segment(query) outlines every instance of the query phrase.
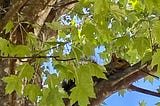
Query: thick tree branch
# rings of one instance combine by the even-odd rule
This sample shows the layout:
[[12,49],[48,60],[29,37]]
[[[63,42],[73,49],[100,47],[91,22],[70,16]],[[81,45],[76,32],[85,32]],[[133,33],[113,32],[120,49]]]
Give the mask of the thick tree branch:
[[9,10],[1,21],[0,24],[0,30],[1,32],[6,25],[9,20],[12,20],[15,15],[15,13],[16,15],[18,11],[19,13],[19,10],[29,1],[27,0],[19,0],[14,4],[13,4],[11,8]]
[[157,71],[157,65],[151,70],[150,70],[147,68],[148,64],[145,64],[141,66],[141,62],[138,62],[138,63],[124,70],[123,72],[117,73],[109,77],[108,80],[102,80],[97,84],[96,84],[94,88],[95,88],[96,98],[94,98],[90,99],[90,105],[88,106],[96,106],[103,102],[105,98],[109,97],[112,94],[122,89],[128,88],[130,85],[131,84],[136,81],[148,75],[148,74],[143,72],[143,70],[147,71],[151,73],[153,73]]

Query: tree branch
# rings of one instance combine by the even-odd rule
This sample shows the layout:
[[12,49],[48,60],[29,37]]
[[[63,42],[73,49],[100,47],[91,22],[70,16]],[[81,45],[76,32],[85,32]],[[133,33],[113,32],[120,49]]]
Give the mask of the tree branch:
[[146,67],[150,64],[145,64],[141,66],[141,62],[138,62],[138,63],[124,70],[122,71],[124,72],[117,73],[113,75],[112,75],[107,79],[109,80],[106,80],[104,79],[99,82],[94,86],[96,95],[96,98],[91,98],[90,100],[90,104],[87,106],[96,106],[103,102],[105,99],[106,98],[110,96],[112,94],[122,89],[128,88],[130,85],[131,84],[136,81],[148,75],[148,74],[143,72],[142,70],[146,70],[148,72],[153,73],[157,71],[157,65],[152,68],[154,69],[150,70]]
[[26,56],[22,57],[18,56],[11,57],[13,56],[0,56],[0,59],[18,59],[22,62],[26,62],[29,60],[24,61],[21,59],[29,59],[42,58],[53,58],[57,61],[71,61],[76,59],[76,58],[62,59],[60,59],[60,56],[30,56],[24,57]]
[[160,93],[155,92],[148,90],[135,86],[131,84],[128,88],[134,91],[135,91],[146,94],[158,97],[160,97]]
[[20,0],[18,1],[14,4],[12,6],[9,10],[1,21],[0,24],[0,31],[4,30],[3,29],[6,25],[9,20],[12,20],[14,15],[18,12],[19,12],[19,10],[29,1],[27,0]]

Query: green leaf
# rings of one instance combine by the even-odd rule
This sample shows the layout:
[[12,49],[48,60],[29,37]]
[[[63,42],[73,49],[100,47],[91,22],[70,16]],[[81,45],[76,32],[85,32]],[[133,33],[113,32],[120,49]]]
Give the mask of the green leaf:
[[152,34],[153,32],[153,36],[155,36],[155,40],[159,43],[160,43],[160,35],[159,37],[160,32],[159,27],[160,29],[160,22],[158,21],[154,24]]
[[[160,54],[160,50],[157,50],[157,53],[156,51],[152,57],[152,64],[151,62],[152,68],[153,66],[158,64],[158,67],[160,66],[160,58],[159,60]],[[159,69],[160,68],[158,68],[158,69]]]
[[79,34],[78,36],[79,31],[78,28],[77,28],[73,26],[71,28],[71,39],[74,40],[78,41],[79,39]]
[[93,34],[97,32],[96,27],[92,24],[88,22],[87,22],[83,25],[82,29],[81,36],[84,35],[86,36],[84,37],[86,37],[88,41],[93,43],[94,40],[95,42],[95,34]]
[[22,57],[31,55],[31,53],[28,47],[24,45],[17,45],[16,47],[15,45],[14,52],[16,56],[18,56]]
[[152,12],[154,5],[153,1],[155,0],[144,0],[144,3],[146,7],[150,14],[151,12],[152,14]]
[[74,71],[74,66],[70,64],[65,65],[67,64],[57,64],[56,63],[55,68],[59,73],[60,75],[64,80],[64,78],[69,80],[70,79],[74,78],[75,70]]
[[71,57],[73,57],[77,59],[80,59],[83,55],[82,47],[74,46],[72,46],[71,53],[71,55],[70,53]]
[[160,106],[160,102],[159,102],[154,105],[159,106]]
[[47,100],[47,104],[52,104],[52,106],[63,106],[64,104],[62,97],[63,99],[63,95],[59,93],[58,89],[51,89],[48,95]]
[[38,96],[41,96],[42,94],[42,93],[39,86],[31,84],[29,84],[25,86],[24,91],[24,96],[28,96],[29,98],[33,103],[37,101]]
[[[108,0],[94,0],[94,13],[95,15],[100,14],[103,12],[106,12],[109,10],[109,5]],[[104,14],[105,14],[106,13],[104,13]]]
[[15,56],[14,51],[15,53],[14,49],[14,46],[13,45],[9,43],[10,42],[5,39],[0,38],[0,47],[1,55],[7,56],[10,55],[11,56]]
[[126,16],[128,17],[127,20],[128,22],[133,23],[138,21],[138,17],[137,17],[135,12],[131,12]]
[[[77,75],[75,79],[76,83],[76,88],[75,86],[72,90],[72,92],[70,96],[71,100],[71,104],[75,103],[77,100],[79,104],[81,106],[87,106],[85,105],[89,104],[89,97],[94,98],[95,96],[94,90],[93,88],[92,73],[88,70],[86,69],[88,69],[86,65],[82,65],[82,67],[81,65],[77,71]],[[78,96],[77,94],[78,91]]]
[[64,106],[64,103],[62,98],[65,98],[66,95],[62,93],[60,93],[58,88],[53,89],[45,88],[43,90],[43,97],[40,101],[39,105],[42,106]]
[[94,50],[96,46],[94,44],[90,43],[85,43],[87,44],[83,45],[83,52],[86,56],[90,56],[94,55]]
[[58,36],[61,38],[65,38],[66,37],[66,33],[62,30],[58,30]]
[[120,9],[118,5],[112,5],[111,4],[110,9],[115,18],[120,21],[120,17],[125,17],[126,15],[125,10],[124,9]]
[[148,49],[145,53],[141,61],[142,61],[141,64],[144,64],[152,59],[152,53],[151,49]]
[[31,32],[30,32],[28,33],[27,34],[27,39],[26,37],[27,45],[31,48],[37,46],[38,48],[38,42],[37,41],[38,39],[36,35]]
[[19,71],[18,77],[22,79],[23,78],[27,78],[28,82],[29,81],[32,79],[34,72],[34,68],[30,65],[28,63],[24,63],[26,64],[20,65],[15,69],[18,71]]
[[138,104],[141,106],[146,106],[146,103],[147,102],[143,101]]
[[150,49],[150,42],[148,38],[144,37],[137,37],[133,39],[134,43],[134,48],[137,49],[138,54],[142,57],[147,49]]
[[17,77],[18,76],[12,75],[7,77],[4,77],[2,80],[7,83],[7,85],[5,89],[6,90],[6,94],[10,94],[14,91],[15,91],[20,94],[21,94],[22,88],[22,80]]
[[127,36],[124,36],[116,38],[115,46],[123,46],[128,44],[130,40],[130,38],[127,34]]
[[14,26],[13,21],[9,20],[5,27],[4,26],[5,31],[5,35],[6,34],[11,31],[11,30]]
[[119,89],[118,94],[123,97],[124,97],[124,96],[126,92],[126,90],[124,89],[120,90]]
[[154,77],[149,75],[145,77],[144,80],[145,82],[147,80],[151,83],[153,83],[154,79]]
[[56,74],[49,74],[47,77],[46,81],[44,82],[47,84],[49,88],[56,88],[54,87],[60,83],[61,82],[59,82]]
[[155,9],[159,9],[160,3],[160,1],[158,0],[152,0],[154,4],[154,6],[157,8]]
[[92,76],[96,76],[97,78],[101,78],[106,79],[106,77],[104,73],[105,71],[106,73],[106,70],[104,66],[99,66],[101,65],[96,64],[89,62],[91,63],[86,64],[86,70],[90,71],[88,70],[90,70]]

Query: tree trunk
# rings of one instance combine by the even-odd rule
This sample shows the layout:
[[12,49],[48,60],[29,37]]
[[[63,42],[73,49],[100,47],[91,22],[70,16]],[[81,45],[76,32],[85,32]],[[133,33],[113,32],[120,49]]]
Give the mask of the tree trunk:
[[[52,33],[52,35],[47,33],[42,37],[40,35],[41,31],[42,32],[41,28],[46,28],[44,24],[46,22],[50,22],[53,20],[57,20],[60,16],[68,11],[72,8],[73,8],[77,1],[77,0],[52,0],[11,0],[4,0],[0,1],[0,6],[4,9],[1,9],[0,20],[0,37],[4,38],[8,40],[10,39],[10,41],[16,45],[19,44],[26,44],[23,42],[21,42],[25,39],[21,37],[21,34],[27,33],[25,32],[20,32],[20,30],[18,30],[19,23],[28,22],[32,23],[30,24],[35,24],[40,26],[40,29],[31,29],[27,27],[25,27],[25,24],[22,24],[25,29],[23,30],[29,32],[31,32],[30,31],[34,33],[44,41],[53,36],[56,36],[57,33]],[[18,97],[14,91],[11,95],[11,96],[5,94],[5,87],[6,85],[2,80],[3,77],[8,75],[10,74],[14,74],[14,72],[8,73],[5,72],[5,70],[9,69],[13,69],[12,71],[14,71],[14,66],[16,61],[12,63],[13,65],[14,63],[13,67],[9,62],[11,60],[7,59],[3,60],[1,58],[0,63],[0,70],[1,68],[0,75],[0,106],[33,106],[30,101],[26,100],[24,102],[24,98]],[[5,34],[3,29],[5,27],[9,20],[12,20],[14,23],[14,28],[15,28],[14,32],[11,33],[13,34]],[[23,17],[22,19],[18,16],[22,15]],[[8,70],[8,72],[10,71],[12,70]]]

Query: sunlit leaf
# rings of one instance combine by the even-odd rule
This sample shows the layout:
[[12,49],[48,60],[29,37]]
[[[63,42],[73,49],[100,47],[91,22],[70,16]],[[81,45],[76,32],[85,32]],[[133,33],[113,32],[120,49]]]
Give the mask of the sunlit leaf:
[[160,50],[157,50],[156,54],[155,52],[154,55],[152,57],[152,64],[151,62],[152,68],[153,66],[158,64],[158,68],[160,65],[160,58],[159,60],[160,54]]
[[146,106],[146,102],[144,101],[143,101],[139,103],[139,106]]
[[154,77],[149,75],[145,77],[144,80],[147,80],[151,83],[153,83],[154,79]]
[[86,56],[90,56],[94,55],[94,53],[95,45],[90,43],[86,43],[83,47],[83,51]]
[[139,55],[142,56],[143,56],[146,50],[150,48],[150,43],[149,39],[148,39],[145,37],[137,37],[133,39],[134,43],[134,48],[137,49]]
[[16,68],[19,72],[19,75],[17,75],[21,78],[27,78],[28,81],[30,81],[33,76],[34,72],[34,68],[30,65],[27,63],[26,64],[20,65]]
[[145,53],[142,59],[142,60],[141,64],[143,64],[152,59],[152,52],[149,48]]
[[18,76],[12,75],[11,76],[5,77],[1,80],[5,81],[7,84],[7,85],[5,89],[6,90],[6,94],[10,94],[14,91],[15,91],[20,94],[21,94],[22,86],[22,80],[17,77]]
[[43,97],[40,101],[40,104],[38,105],[43,106],[64,106],[64,103],[62,98],[65,98],[66,97],[65,94],[60,93],[58,89],[58,88],[53,89],[45,88],[43,90]]
[[73,78],[75,73],[74,74],[75,71],[73,66],[71,65],[57,64],[55,65],[55,69],[59,72],[60,76],[61,76],[66,79],[68,79],[68,80]]
[[71,56],[77,59],[80,59],[83,55],[83,53],[82,48],[77,46],[78,47],[72,46],[71,52]]
[[159,37],[160,32],[159,27],[160,29],[160,22],[158,21],[154,24],[153,29],[153,35],[154,35],[156,39],[155,39],[159,44],[160,42],[160,35]]
[[[86,70],[90,70],[91,74],[92,74],[92,76],[95,76],[99,78],[103,78],[103,79],[106,79],[106,77],[104,73],[104,72],[107,73],[106,70],[104,66],[101,66],[97,64],[94,64],[94,63],[88,63],[86,67]],[[88,69],[87,69],[88,68]]]
[[95,33],[97,32],[96,28],[93,24],[87,23],[83,25],[81,34],[83,34],[81,36],[84,34],[88,41],[89,40],[91,42],[95,40]]
[[119,17],[125,17],[126,14],[124,9],[120,9],[118,5],[111,5],[111,8],[110,6],[112,13],[115,17],[116,18],[119,20]]
[[118,94],[123,97],[124,97],[124,96],[126,92],[126,91],[127,90],[123,89],[119,91],[118,90]]
[[28,47],[24,45],[18,45],[14,48],[15,54],[16,56],[25,57],[26,56],[30,56],[31,53]]
[[[71,98],[71,102],[72,104],[76,102],[77,100],[79,104],[79,105],[83,106],[87,106],[85,105],[89,104],[89,100],[88,97],[95,97],[93,86],[92,76],[91,71],[90,73],[87,69],[86,71],[87,67],[86,69],[87,66],[81,66],[77,71],[77,77],[75,78],[76,82],[76,87],[73,88],[72,91],[70,98]],[[79,92],[79,95],[77,95],[77,92]]]
[[47,77],[46,81],[45,82],[49,87],[50,88],[55,88],[56,84],[57,86],[59,82],[56,74],[49,74]]
[[0,45],[1,55],[5,55],[6,56],[11,55],[9,56],[14,56],[15,54],[14,46],[13,45],[9,43],[10,42],[5,39],[0,38]]
[[115,46],[123,46],[128,44],[130,40],[130,37],[128,36],[124,36],[116,38]]
[[103,0],[97,1],[99,0],[94,0],[94,4],[95,2],[94,7],[94,14],[101,14],[101,12],[105,12],[103,11],[107,12],[109,8],[108,1],[109,0]]
[[159,102],[154,105],[159,106],[160,106],[160,102]]
[[7,24],[4,29],[5,29],[5,34],[11,31],[11,30],[14,26],[13,21],[9,20]]
[[31,48],[35,46],[38,46],[37,38],[38,39],[36,35],[30,32],[27,34],[26,42],[27,40],[27,46],[28,44]]
[[24,95],[29,97],[29,98],[33,103],[37,101],[36,100],[39,98],[37,97],[42,95],[42,93],[39,86],[31,84],[27,84],[29,85],[25,86],[24,91]]
[[151,13],[153,9],[154,5],[153,1],[155,0],[144,0],[145,5],[148,11]]

